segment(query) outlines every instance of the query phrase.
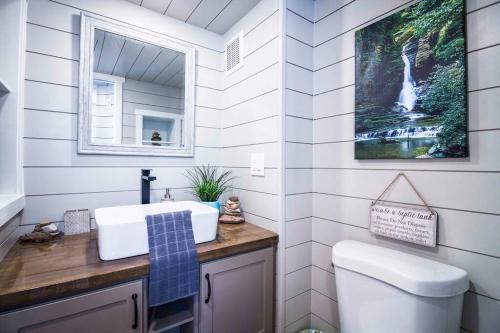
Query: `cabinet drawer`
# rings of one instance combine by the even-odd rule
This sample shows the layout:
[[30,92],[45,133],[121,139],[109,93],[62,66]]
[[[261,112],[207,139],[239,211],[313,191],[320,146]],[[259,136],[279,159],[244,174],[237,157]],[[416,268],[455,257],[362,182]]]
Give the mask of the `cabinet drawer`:
[[26,332],[47,333],[69,332],[74,333],[104,333],[127,332],[142,333],[143,299],[143,286],[141,280],[95,291],[76,296],[3,314],[0,315],[0,329],[2,333]]

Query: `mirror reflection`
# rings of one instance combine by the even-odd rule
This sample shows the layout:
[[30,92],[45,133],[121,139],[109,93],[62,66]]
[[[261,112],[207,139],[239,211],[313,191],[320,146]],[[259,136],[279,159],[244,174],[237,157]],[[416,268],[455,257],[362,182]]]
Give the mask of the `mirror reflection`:
[[94,29],[91,117],[91,143],[101,145],[132,145],[162,147],[184,147],[185,85],[185,54],[180,52],[98,29]]

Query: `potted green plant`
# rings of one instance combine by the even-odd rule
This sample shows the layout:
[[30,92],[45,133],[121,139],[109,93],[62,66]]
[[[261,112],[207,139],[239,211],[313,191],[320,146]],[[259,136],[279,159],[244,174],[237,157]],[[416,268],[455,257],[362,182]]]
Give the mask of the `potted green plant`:
[[190,192],[198,198],[202,202],[215,208],[220,209],[220,204],[218,201],[219,197],[228,190],[230,186],[230,182],[235,178],[231,176],[231,171],[218,172],[220,171],[216,166],[206,165],[196,166],[192,169],[186,170],[187,174],[186,175],[190,182],[192,187]]

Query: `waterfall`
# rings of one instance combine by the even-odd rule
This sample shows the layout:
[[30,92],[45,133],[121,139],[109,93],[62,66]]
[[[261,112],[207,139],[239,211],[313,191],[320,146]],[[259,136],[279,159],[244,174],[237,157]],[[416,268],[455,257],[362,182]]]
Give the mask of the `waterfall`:
[[403,107],[408,111],[412,111],[415,106],[417,100],[417,96],[415,90],[415,83],[412,77],[411,72],[411,65],[408,57],[406,54],[406,50],[409,44],[403,46],[402,53],[402,59],[404,63],[404,75],[402,87],[397,104]]
[[423,126],[419,127],[402,128],[362,133],[356,134],[356,141],[361,141],[372,140],[381,138],[392,139],[417,138],[431,138],[436,137],[438,133],[442,130],[442,126]]

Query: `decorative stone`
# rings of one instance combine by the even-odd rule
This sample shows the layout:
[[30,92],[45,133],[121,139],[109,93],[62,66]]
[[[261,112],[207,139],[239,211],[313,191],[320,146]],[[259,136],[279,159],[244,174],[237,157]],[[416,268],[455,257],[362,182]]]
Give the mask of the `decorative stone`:
[[19,238],[23,242],[32,242],[36,243],[47,242],[60,235],[60,231],[58,230],[56,225],[51,222],[44,222],[37,224],[34,228],[33,232],[24,235]]
[[239,216],[241,215],[241,211],[225,211],[224,214],[234,216]]
[[229,223],[227,224],[236,223],[240,223],[245,222],[245,219],[241,216],[231,216],[224,214],[219,218],[219,222],[224,223]]
[[26,234],[20,237],[20,240],[24,242],[30,242],[39,243],[48,241],[52,239],[51,235],[44,232],[35,231],[28,234]]
[[219,222],[224,223],[240,223],[244,222],[244,217],[242,216],[242,212],[240,208],[240,204],[239,199],[237,196],[231,196],[227,201],[224,207],[224,214],[219,218]]
[[238,203],[227,203],[225,207],[227,207],[227,209],[238,209],[239,205]]

